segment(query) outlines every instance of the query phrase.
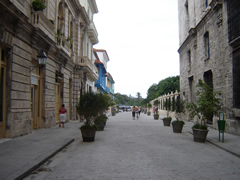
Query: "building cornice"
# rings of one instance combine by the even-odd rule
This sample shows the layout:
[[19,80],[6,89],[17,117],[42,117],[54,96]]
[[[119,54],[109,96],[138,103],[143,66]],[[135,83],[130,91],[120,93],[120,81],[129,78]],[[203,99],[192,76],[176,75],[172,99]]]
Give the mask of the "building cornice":
[[[202,17],[198,24],[194,27],[189,30],[189,33],[187,37],[183,43],[181,44],[179,49],[178,50],[179,53],[183,52],[182,51],[195,36],[196,38],[197,33],[208,21],[216,12],[217,11],[221,8],[222,8],[223,0],[213,0],[208,7],[202,16]],[[216,22],[218,25],[222,23]]]

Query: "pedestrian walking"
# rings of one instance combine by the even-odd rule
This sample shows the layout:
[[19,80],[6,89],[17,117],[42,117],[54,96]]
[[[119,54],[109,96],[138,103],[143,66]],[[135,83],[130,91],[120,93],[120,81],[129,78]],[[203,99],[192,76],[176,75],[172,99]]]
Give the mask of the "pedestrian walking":
[[59,126],[60,128],[62,124],[62,128],[64,128],[65,118],[66,120],[66,115],[67,111],[64,104],[63,103],[60,109],[59,108],[60,118]]
[[136,107],[134,105],[132,109],[132,115],[134,121],[135,119]]
[[153,107],[153,112],[155,115],[155,107]]
[[141,107],[138,108],[139,117],[140,117],[141,109]]

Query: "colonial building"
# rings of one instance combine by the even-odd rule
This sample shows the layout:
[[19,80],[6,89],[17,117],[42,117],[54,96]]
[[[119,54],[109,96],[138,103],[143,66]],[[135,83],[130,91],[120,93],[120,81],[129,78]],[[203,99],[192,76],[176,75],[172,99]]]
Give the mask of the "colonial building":
[[108,91],[110,96],[113,97],[114,97],[114,86],[115,82],[113,78],[109,72],[107,74],[107,80],[106,84],[107,90]]
[[[59,119],[59,108],[63,103],[68,110],[67,119],[78,119],[75,108],[81,94],[93,88],[98,77],[98,71],[94,64],[93,52],[92,48],[98,41],[98,35],[93,20],[93,16],[98,10],[95,0],[45,0],[44,2],[46,7],[40,11],[32,6],[32,0],[1,0],[0,3],[0,104],[0,138],[7,137],[14,137],[30,133],[34,129],[54,126]],[[44,55],[47,59],[44,65],[38,63],[39,55]]]
[[[102,49],[94,49],[95,63],[96,66],[98,70],[99,75],[98,79],[95,83],[96,91],[98,92],[110,94],[110,89],[108,87],[108,79],[107,64],[110,60],[108,56],[107,51]],[[112,84],[114,84],[113,78],[112,80]]]
[[[179,35],[180,45],[179,49],[180,59],[180,87],[181,97],[182,97],[189,102],[196,102],[196,85],[199,79],[202,79],[216,91],[221,92],[221,102],[222,110],[225,114],[226,126],[226,131],[235,134],[240,134],[240,0],[178,0],[179,20]],[[212,124],[213,128],[217,128],[217,122],[218,118],[217,116],[212,119],[208,119],[208,124]]]

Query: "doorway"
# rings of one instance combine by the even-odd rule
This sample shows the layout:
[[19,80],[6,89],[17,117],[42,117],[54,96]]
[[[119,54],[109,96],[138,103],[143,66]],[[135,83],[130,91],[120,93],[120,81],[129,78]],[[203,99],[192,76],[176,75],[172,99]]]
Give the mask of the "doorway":
[[4,138],[5,137],[5,133],[6,113],[6,73],[7,67],[6,69],[7,63],[7,50],[4,48],[0,46],[0,80],[0,138]]
[[63,102],[63,84],[62,82],[63,76],[60,72],[56,72],[55,83],[56,81],[55,88],[55,101],[56,117],[56,122],[59,122],[59,110]]
[[40,107],[40,90],[39,85],[31,85],[31,104],[32,120],[32,128],[35,129],[41,128]]
[[[210,88],[211,86],[212,92],[213,90],[213,75],[211,70],[207,71],[204,73],[204,81]],[[208,117],[207,118],[207,124],[213,124],[213,112],[212,115]]]
[[37,67],[37,62],[33,60],[32,62],[32,66],[35,67],[31,72],[31,111],[32,125],[32,129],[36,129],[41,128],[41,101],[42,97],[41,88],[41,68],[39,67]]

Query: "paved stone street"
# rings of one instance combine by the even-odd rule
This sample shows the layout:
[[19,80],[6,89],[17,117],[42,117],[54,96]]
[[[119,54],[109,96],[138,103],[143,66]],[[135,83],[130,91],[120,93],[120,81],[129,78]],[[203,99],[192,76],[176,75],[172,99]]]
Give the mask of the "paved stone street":
[[147,180],[151,179],[156,180],[162,179],[167,180],[177,179],[178,180],[194,179],[198,180],[203,179],[220,180],[236,180],[240,179],[240,158],[221,149],[208,142],[204,143],[195,143],[191,134],[189,133],[190,129],[190,124],[188,123],[184,126],[183,133],[179,134],[172,133],[172,127],[164,127],[162,120],[154,120],[152,116],[148,116],[142,113],[139,120],[132,120],[130,112],[122,112],[113,117],[110,116],[104,131],[96,133],[95,142],[89,143],[82,142],[81,136],[59,153],[25,179],[40,179],[57,180],[61,179],[66,180],[74,180],[78,179],[85,180],[110,180],[117,179],[126,180],[130,179],[143,180]]

